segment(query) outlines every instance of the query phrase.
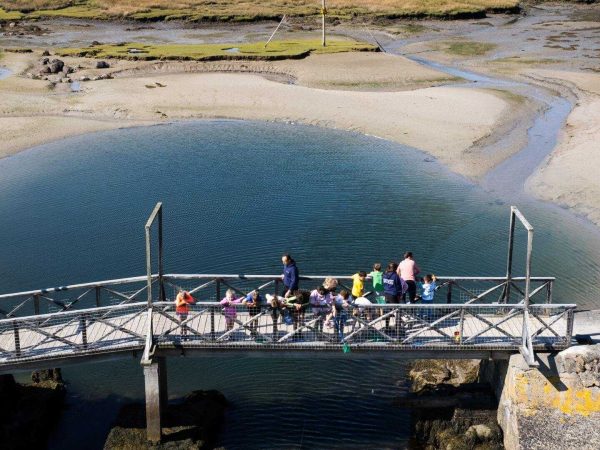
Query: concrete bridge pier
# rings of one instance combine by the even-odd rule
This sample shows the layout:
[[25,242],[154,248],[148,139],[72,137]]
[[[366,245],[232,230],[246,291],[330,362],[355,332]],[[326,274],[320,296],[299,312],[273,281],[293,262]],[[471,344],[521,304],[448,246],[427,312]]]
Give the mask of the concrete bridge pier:
[[150,360],[142,363],[143,367],[145,384],[146,417],[147,439],[153,443],[160,443],[162,436],[162,424],[168,401],[168,393],[167,366],[165,357],[154,357]]

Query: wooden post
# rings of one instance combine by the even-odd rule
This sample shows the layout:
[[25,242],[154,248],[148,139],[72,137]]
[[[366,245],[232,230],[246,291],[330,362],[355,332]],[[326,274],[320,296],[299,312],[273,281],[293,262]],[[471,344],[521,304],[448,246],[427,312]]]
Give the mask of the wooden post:
[[168,396],[167,389],[167,378],[166,361],[164,357],[155,357],[150,363],[143,366],[145,383],[146,413],[146,418],[147,438],[149,442],[156,443],[160,443],[162,436],[162,423],[163,413],[167,405],[167,400]]
[[84,349],[87,349],[88,344],[87,333],[87,319],[85,314],[82,314],[79,319],[80,323],[79,325],[81,330],[82,336],[82,345]]
[[510,300],[510,294],[512,279],[512,269],[513,251],[514,243],[515,221],[515,213],[513,207],[511,208],[508,245],[507,266],[506,283],[504,291],[504,303],[508,303]]
[[40,299],[39,294],[35,294],[34,297],[33,304],[34,302],[34,313],[35,315],[39,315],[40,313]]
[[96,286],[95,289],[95,295],[96,307],[100,307],[101,305],[101,290],[100,286]]
[[327,13],[326,6],[326,0],[322,0],[322,12],[321,10],[322,16],[322,46],[325,47],[326,45],[326,37],[325,24],[326,20],[325,17]]
[[19,328],[16,319],[13,323],[13,329],[15,348],[15,353],[17,357],[21,357],[20,337],[19,332]]

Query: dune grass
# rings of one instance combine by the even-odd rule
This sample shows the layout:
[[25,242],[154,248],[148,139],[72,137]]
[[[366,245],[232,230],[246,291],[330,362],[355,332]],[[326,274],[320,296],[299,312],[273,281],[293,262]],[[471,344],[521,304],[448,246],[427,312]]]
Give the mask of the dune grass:
[[378,51],[375,46],[361,42],[336,40],[330,41],[326,47],[322,47],[319,40],[307,40],[289,41],[272,41],[265,49],[265,43],[225,44],[173,44],[161,45],[134,43],[111,45],[101,45],[84,48],[57,49],[57,54],[64,56],[75,56],[101,58],[111,58],[145,60],[191,60],[204,61],[226,59],[268,60],[301,58],[313,53],[334,53],[354,51]]
[[[21,12],[30,17],[53,16],[102,19],[124,17],[133,19],[150,21],[179,19],[200,21],[204,20],[245,21],[280,18],[284,13],[293,16],[312,16],[320,13],[321,2],[317,0],[162,0],[0,0],[0,6],[4,11]],[[384,17],[442,17],[449,18],[482,15],[486,12],[495,11],[518,10],[519,0],[328,0],[328,12],[331,17],[350,18],[357,16]]]

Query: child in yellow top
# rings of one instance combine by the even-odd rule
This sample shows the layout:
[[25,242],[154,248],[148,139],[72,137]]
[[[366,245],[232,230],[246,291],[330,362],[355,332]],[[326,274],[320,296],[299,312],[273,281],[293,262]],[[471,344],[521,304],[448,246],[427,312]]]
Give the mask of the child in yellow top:
[[355,299],[364,296],[364,282],[367,276],[365,271],[360,271],[352,276],[353,282],[352,295]]

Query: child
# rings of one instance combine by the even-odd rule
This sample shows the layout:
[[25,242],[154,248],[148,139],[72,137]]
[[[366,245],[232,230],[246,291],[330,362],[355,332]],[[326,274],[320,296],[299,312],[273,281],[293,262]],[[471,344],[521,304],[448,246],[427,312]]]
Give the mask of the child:
[[[375,302],[379,304],[384,304],[385,302],[383,280],[383,275],[381,263],[375,263],[373,266],[373,270],[369,274],[372,280],[372,284],[375,295]],[[378,309],[379,316],[383,315],[383,308]]]
[[436,283],[437,279],[435,275],[431,274],[427,274],[422,280],[420,284],[421,292],[420,298],[424,304],[432,304],[434,299],[435,290],[437,289]]
[[323,332],[323,322],[327,320],[327,316],[331,309],[331,301],[332,303],[331,295],[324,286],[319,286],[318,288],[312,291],[309,298],[309,302],[312,307],[312,312],[318,317],[322,319],[316,322],[316,327],[317,331]]
[[[435,275],[431,274],[427,274],[422,280],[419,285],[421,292],[420,296],[421,300],[424,305],[428,305],[433,304],[435,291],[437,288],[436,283],[437,279]],[[429,317],[433,309],[425,309],[425,318],[429,318]]]
[[[262,298],[258,290],[253,290],[255,291],[250,292],[242,302],[242,303],[246,305],[251,319],[260,313],[261,308]],[[255,335],[257,330],[257,320],[250,320],[249,327],[251,334]]]
[[[292,315],[293,323],[294,330],[296,330],[303,324],[304,320],[306,306],[309,304],[310,292],[298,290],[293,292],[293,296],[289,298],[287,303]],[[296,333],[296,338],[301,338],[301,332]]]
[[336,278],[328,277],[323,281],[323,286],[329,293],[334,294],[338,286],[338,281]]
[[226,327],[228,331],[233,329],[234,323],[237,316],[237,308],[233,305],[241,303],[241,298],[235,299],[235,292],[231,289],[226,290],[226,296],[221,300],[220,305],[224,306],[223,311],[225,318],[226,323]]
[[364,296],[364,282],[366,278],[366,271],[361,271],[354,274],[352,277],[353,280],[352,295],[354,299]]
[[384,289],[383,284],[383,273],[381,269],[381,263],[375,263],[373,266],[373,271],[368,274],[372,279],[372,284],[376,297],[382,297],[384,293],[383,294]]
[[344,329],[348,317],[349,301],[350,296],[347,290],[342,290],[339,295],[334,298],[332,305],[333,307],[332,312],[336,336],[340,342],[344,339]]
[[[176,312],[180,324],[186,320],[188,316],[190,307],[189,305],[193,304],[197,301],[186,291],[180,290],[177,295],[175,300]],[[187,327],[185,324],[181,326],[181,336],[187,336]]]
[[[387,267],[386,271],[383,275],[384,295],[386,304],[398,304],[402,302],[402,297],[408,288],[406,282],[397,273],[398,264],[394,262],[390,262]],[[389,331],[390,316],[385,317],[385,325],[386,331]],[[396,316],[396,327],[398,331],[400,327],[400,318]]]
[[266,298],[270,308],[273,325],[273,334],[276,335],[278,334],[278,324],[279,316],[281,315],[283,325],[283,319],[284,311],[286,307],[286,298],[281,296],[268,294],[267,293]]

